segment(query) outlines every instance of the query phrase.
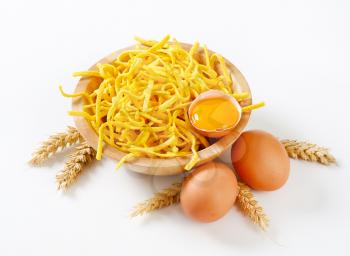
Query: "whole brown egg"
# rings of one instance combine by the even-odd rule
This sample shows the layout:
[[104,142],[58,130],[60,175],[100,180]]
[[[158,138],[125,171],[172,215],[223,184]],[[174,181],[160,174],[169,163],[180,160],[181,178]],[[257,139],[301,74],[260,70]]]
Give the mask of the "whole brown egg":
[[286,182],[289,176],[290,168],[290,160],[283,146],[276,137],[266,132],[258,130],[250,130],[242,133],[232,147],[231,154],[232,163],[239,177],[248,185],[252,188],[257,190],[270,191],[275,190],[283,186]]
[[195,220],[202,222],[211,222],[217,220],[222,217],[233,207],[238,191],[237,179],[232,169],[222,163],[216,162],[209,162],[198,167],[186,178],[183,184],[180,197],[181,206],[186,215]]

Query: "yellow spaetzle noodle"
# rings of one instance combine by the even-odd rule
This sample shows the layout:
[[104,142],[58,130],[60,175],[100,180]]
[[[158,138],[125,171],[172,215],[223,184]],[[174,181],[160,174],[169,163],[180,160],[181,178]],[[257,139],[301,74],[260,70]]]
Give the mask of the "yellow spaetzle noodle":
[[[192,100],[201,93],[210,89],[217,89],[233,96],[239,101],[251,97],[247,93],[239,94],[234,93],[234,86],[230,72],[223,57],[217,54],[210,54],[205,46],[201,49],[197,42],[188,52],[175,39],[169,43],[170,36],[166,35],[161,41],[147,40],[138,37],[134,39],[139,43],[134,50],[123,51],[113,63],[105,64],[98,64],[96,70],[92,70],[74,73],[73,76],[94,77],[103,81],[92,93],[67,94],[60,88],[62,95],[68,97],[84,97],[86,103],[81,112],[72,111],[68,113],[73,116],[82,116],[88,121],[99,136],[96,159],[102,159],[103,144],[108,144],[127,154],[117,165],[118,168],[125,162],[140,156],[166,158],[190,155],[191,159],[184,168],[189,171],[199,160],[198,151],[210,145],[207,139],[193,130],[187,117],[187,110]],[[202,49],[204,50],[203,59],[199,58],[197,52]],[[245,109],[248,111],[258,106]]]

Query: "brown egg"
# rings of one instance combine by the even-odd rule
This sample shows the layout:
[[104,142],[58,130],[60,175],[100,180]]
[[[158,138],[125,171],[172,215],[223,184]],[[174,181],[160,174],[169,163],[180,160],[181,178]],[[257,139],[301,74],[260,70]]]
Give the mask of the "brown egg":
[[241,179],[252,188],[257,190],[270,191],[278,189],[285,184],[289,176],[290,168],[290,160],[283,146],[279,141],[279,140],[272,135],[266,132],[257,130],[250,130],[242,133],[238,140],[233,144],[231,152],[231,157],[234,168]]
[[185,180],[182,187],[180,198],[182,208],[185,214],[195,220],[202,222],[211,222],[217,220],[225,215],[232,207],[235,201],[238,191],[237,179],[232,169],[222,163],[214,162],[210,162],[196,168]]

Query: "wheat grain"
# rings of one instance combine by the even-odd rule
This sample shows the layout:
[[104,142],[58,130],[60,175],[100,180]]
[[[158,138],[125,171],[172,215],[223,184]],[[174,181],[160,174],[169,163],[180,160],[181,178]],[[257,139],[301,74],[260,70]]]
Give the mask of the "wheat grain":
[[81,145],[76,148],[76,151],[69,156],[69,160],[65,163],[64,169],[57,174],[56,176],[56,180],[58,188],[59,189],[66,188],[72,184],[73,183],[74,183],[77,177],[83,170],[86,165],[91,162],[95,159],[96,151],[85,142],[84,141]]
[[326,165],[328,165],[336,162],[335,158],[332,155],[327,148],[321,147],[315,144],[310,143],[302,141],[292,140],[281,140],[281,142],[284,146],[289,156],[290,157],[296,159],[300,159],[308,161],[317,162]]
[[239,188],[239,192],[236,201],[236,203],[240,210],[251,219],[253,223],[257,225],[264,230],[268,229],[269,221],[263,209],[258,203],[254,197],[253,193],[252,192],[248,186],[241,182],[238,182]]
[[178,204],[180,201],[180,195],[182,183],[174,183],[172,187],[164,189],[156,193],[155,193],[153,197],[137,205],[131,214],[132,217],[138,216],[156,210],[167,207],[174,204]]
[[46,140],[45,140],[39,148],[32,154],[32,158],[29,162],[30,164],[35,165],[39,165],[45,162],[48,158],[59,150],[76,143],[82,140],[82,138],[76,128],[68,126],[68,128],[66,132],[59,133],[52,135]]

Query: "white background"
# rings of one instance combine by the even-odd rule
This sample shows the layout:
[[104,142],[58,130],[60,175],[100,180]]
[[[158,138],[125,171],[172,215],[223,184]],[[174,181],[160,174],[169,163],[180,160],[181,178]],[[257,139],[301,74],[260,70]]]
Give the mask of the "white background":
[[[187,255],[191,254],[212,255],[350,255],[349,242],[350,215],[349,198],[349,138],[350,36],[350,1],[166,1],[62,1],[1,1],[0,6],[0,98],[1,115],[0,213],[0,255],[37,255]],[[83,70],[108,53],[131,44],[135,35],[158,40],[169,33],[181,41],[190,42],[198,40],[231,60],[246,76],[256,100],[266,100],[266,108],[254,112],[249,127],[266,130],[281,138],[293,138],[311,141],[330,148],[339,161],[339,166],[326,167],[292,160],[290,180],[278,191],[255,194],[271,219],[271,229],[263,234],[234,208],[222,219],[212,224],[200,224],[186,218],[178,205],[141,218],[131,219],[128,215],[135,204],[147,198],[180,177],[157,178],[135,174],[122,168],[118,173],[114,171],[115,162],[106,158],[95,164],[84,173],[72,189],[65,193],[56,191],[55,173],[63,167],[64,153],[41,168],[32,168],[26,163],[35,147],[51,133],[63,130],[73,121],[66,113],[70,108],[70,101],[59,94],[57,85],[62,84],[67,91],[73,90],[77,80],[71,77],[72,71]]]

